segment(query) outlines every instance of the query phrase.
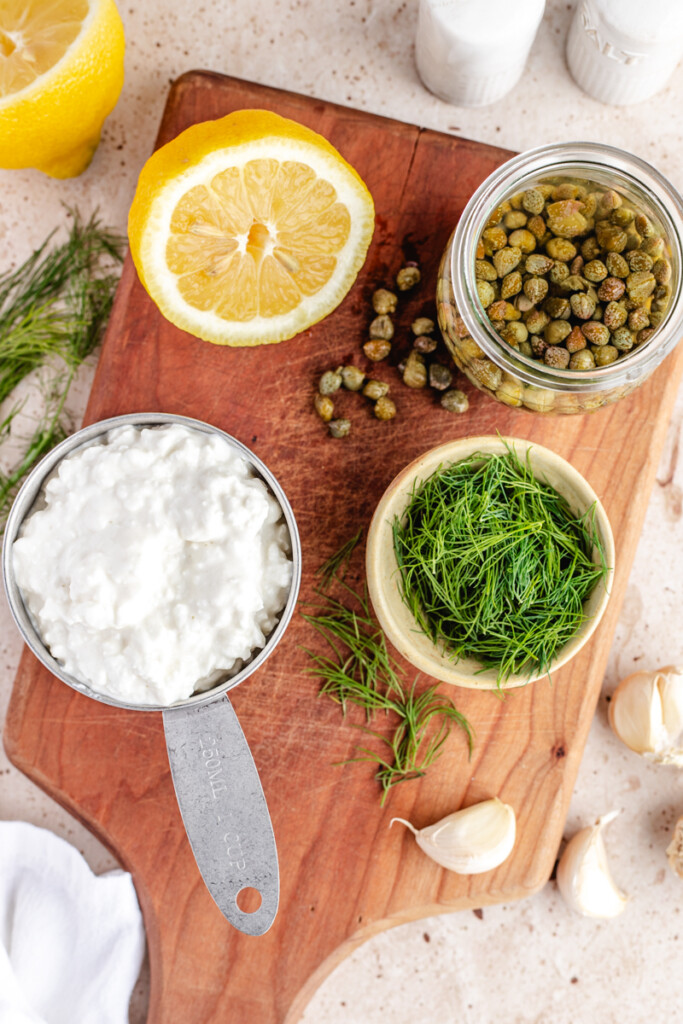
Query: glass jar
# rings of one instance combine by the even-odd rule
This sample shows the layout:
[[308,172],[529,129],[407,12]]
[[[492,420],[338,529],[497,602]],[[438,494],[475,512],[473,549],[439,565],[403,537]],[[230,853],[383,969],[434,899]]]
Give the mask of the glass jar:
[[[683,332],[683,200],[674,187],[648,163],[619,149],[595,143],[570,143],[544,146],[516,156],[493,172],[471,197],[446,248],[440,265],[436,299],[440,329],[456,364],[476,387],[504,404],[550,414],[582,413],[595,410],[628,394],[644,382],[678,342]],[[635,210],[643,213],[661,229],[671,266],[670,299],[664,317],[648,339],[608,365],[582,370],[557,368],[519,352],[501,338],[490,321],[478,296],[475,274],[475,254],[482,231],[500,203],[537,184],[567,177],[596,184],[606,189],[616,189]]]

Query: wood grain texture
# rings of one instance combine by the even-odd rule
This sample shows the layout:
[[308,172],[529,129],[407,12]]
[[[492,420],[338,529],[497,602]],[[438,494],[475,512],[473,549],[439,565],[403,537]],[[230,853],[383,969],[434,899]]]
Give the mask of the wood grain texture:
[[[101,837],[134,875],[147,926],[152,980],[149,1024],[294,1024],[319,981],[358,943],[389,926],[435,913],[518,899],[541,888],[551,872],[681,373],[683,352],[678,350],[636,394],[591,416],[550,418],[505,408],[469,388],[470,412],[458,418],[441,410],[433,393],[407,391],[399,382],[396,370],[381,364],[372,373],[391,382],[399,410],[397,420],[380,425],[359,395],[343,395],[354,433],[343,442],[331,440],[311,409],[314,382],[322,371],[350,359],[365,365],[360,349],[370,317],[370,295],[379,284],[389,284],[404,258],[419,259],[424,285],[401,303],[394,362],[409,348],[408,326],[417,314],[433,314],[437,262],[470,192],[509,154],[501,150],[240,81],[197,72],[182,77],[171,90],[158,142],[162,144],[190,124],[243,107],[263,107],[294,118],[325,134],[364,177],[377,203],[377,230],[365,265],[349,296],[325,322],[276,347],[232,350],[206,345],[168,324],[148,299],[127,259],[87,411],[86,422],[125,412],[160,411],[196,416],[223,428],[253,449],[282,482],[299,523],[304,553],[302,599],[310,597],[314,569],[361,525],[367,526],[376,502],[396,472],[426,449],[454,437],[498,431],[539,441],[568,459],[584,474],[603,500],[614,530],[618,556],[614,595],[594,639],[549,685],[543,681],[500,699],[489,693],[450,691],[476,730],[476,748],[469,762],[463,736],[453,732],[442,759],[423,780],[397,787],[383,811],[369,765],[333,766],[352,753],[359,734],[330,701],[316,698],[317,682],[307,674],[302,646],[313,639],[298,614],[268,664],[231,694],[263,781],[278,844],[282,887],[280,912],[269,934],[254,940],[227,925],[206,892],[193,860],[174,798],[159,715],[100,707],[56,681],[26,652],[19,667],[4,736],[10,759]],[[388,828],[390,817],[400,814],[422,827],[456,808],[496,794],[515,807],[519,839],[509,860],[494,872],[467,878],[445,872],[422,855],[408,832]]]

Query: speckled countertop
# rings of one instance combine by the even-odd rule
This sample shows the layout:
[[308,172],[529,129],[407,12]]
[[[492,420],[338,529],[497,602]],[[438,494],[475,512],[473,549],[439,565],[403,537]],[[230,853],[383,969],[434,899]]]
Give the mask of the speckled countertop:
[[[524,902],[428,919],[396,928],[363,945],[324,982],[305,1012],[305,1024],[411,1024],[425,1020],[486,1024],[639,1024],[676,1019],[683,1004],[683,883],[669,871],[663,854],[674,819],[683,813],[683,772],[648,765],[617,743],[606,722],[606,699],[619,679],[634,669],[683,661],[683,632],[679,627],[683,593],[683,468],[677,460],[683,415],[683,396],[676,407],[614,643],[603,692],[585,752],[567,824],[567,834],[613,807],[623,811],[605,837],[615,880],[633,897],[623,916],[606,924],[570,915],[552,883]],[[106,123],[103,142],[89,170],[79,179],[61,183],[31,171],[0,172],[0,269],[18,263],[43,239],[48,228],[64,222],[64,202],[86,213],[97,207],[108,223],[123,230],[138,171],[151,150],[170,81],[189,68],[206,68],[293,90],[516,150],[555,140],[586,139],[611,143],[642,155],[683,188],[683,138],[680,118],[683,72],[681,65],[665,90],[649,102],[627,108],[609,108],[591,100],[576,87],[566,69],[562,50],[574,4],[550,0],[523,78],[510,95],[492,107],[472,111],[449,106],[424,90],[412,62],[417,0],[328,0],[315,6],[302,0],[209,0],[147,0],[143,5],[118,0],[127,36],[126,81],[119,104]],[[90,834],[15,770],[0,752],[0,818],[21,818],[52,829],[79,847],[97,872],[112,866],[111,857]],[[21,646],[3,601],[0,611],[0,714],[4,715]],[[84,368],[69,410],[77,427],[92,378],[92,366]],[[144,1021],[146,980],[143,975],[130,1010],[133,1024]]]

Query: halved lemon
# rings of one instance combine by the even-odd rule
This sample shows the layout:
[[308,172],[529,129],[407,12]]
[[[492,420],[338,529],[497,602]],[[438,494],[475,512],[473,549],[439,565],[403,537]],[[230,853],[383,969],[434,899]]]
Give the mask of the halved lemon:
[[0,166],[6,168],[35,167],[52,176],[62,178],[80,174],[88,165],[99,142],[102,124],[117,102],[123,83],[124,36],[122,23],[113,0],[0,0]]
[[212,343],[239,346],[279,342],[307,328],[333,310],[346,295],[363,263],[374,230],[374,204],[362,179],[325,138],[302,125],[264,110],[242,110],[221,119],[194,125],[154,153],[142,169],[129,217],[129,236],[132,255],[143,285],[166,318],[184,330]]

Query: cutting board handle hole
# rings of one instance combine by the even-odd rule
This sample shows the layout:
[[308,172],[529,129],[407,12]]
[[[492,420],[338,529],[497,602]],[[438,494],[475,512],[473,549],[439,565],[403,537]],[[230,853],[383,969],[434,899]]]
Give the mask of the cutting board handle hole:
[[236,902],[239,909],[244,913],[250,914],[255,912],[260,908],[262,901],[261,893],[256,889],[252,887],[243,887],[237,895]]

